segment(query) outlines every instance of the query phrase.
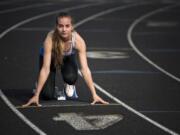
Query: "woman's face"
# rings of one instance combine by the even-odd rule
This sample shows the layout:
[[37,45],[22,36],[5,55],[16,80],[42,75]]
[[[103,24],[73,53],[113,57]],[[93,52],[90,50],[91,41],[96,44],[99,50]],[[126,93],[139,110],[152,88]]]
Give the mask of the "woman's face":
[[59,19],[58,17],[58,22],[57,26],[56,26],[59,33],[61,37],[65,39],[69,39],[71,37],[71,33],[73,29],[72,22],[71,23],[71,18],[69,17],[60,17]]

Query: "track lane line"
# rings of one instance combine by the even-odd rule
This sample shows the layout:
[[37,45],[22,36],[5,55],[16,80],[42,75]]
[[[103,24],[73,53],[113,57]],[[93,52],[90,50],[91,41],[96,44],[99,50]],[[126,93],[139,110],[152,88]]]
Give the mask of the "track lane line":
[[[119,104],[115,103],[111,103],[107,105],[101,104],[96,104],[92,105],[89,103],[81,103],[83,104],[79,103],[81,104],[64,104],[50,105],[40,104],[43,106],[36,106],[32,105],[27,107],[26,108],[48,108],[59,107],[57,108],[66,107],[80,107],[95,106],[122,106]],[[15,108],[20,109],[25,109],[24,107],[20,106],[15,106]]]
[[135,20],[130,26],[127,33],[127,38],[130,45],[139,56],[151,65],[166,75],[175,80],[179,82],[180,82],[180,78],[179,78],[176,76],[170,73],[164,69],[159,66],[147,57],[138,49],[133,41],[132,36],[133,29],[143,20],[157,13],[162,12],[165,10],[167,10],[175,7],[180,5],[179,3],[175,5],[174,4],[170,6],[162,7],[164,8],[157,9],[146,14]]
[[46,133],[44,132],[34,124],[26,117],[18,110],[14,107],[14,106],[3,93],[1,89],[0,90],[0,96],[1,98],[12,111],[22,120],[29,126],[37,133],[41,135],[46,135]]

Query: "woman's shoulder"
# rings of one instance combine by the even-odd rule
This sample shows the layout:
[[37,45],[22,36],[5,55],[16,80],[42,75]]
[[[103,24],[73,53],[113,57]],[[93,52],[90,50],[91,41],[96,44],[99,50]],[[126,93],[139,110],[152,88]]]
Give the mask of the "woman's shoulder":
[[76,42],[80,43],[85,41],[84,40],[82,36],[76,31],[72,32],[74,33],[76,41]]
[[45,42],[49,42],[48,43],[52,42],[53,32],[55,31],[52,30],[48,32],[45,39]]
[[52,30],[47,33],[47,37],[51,37],[52,38],[54,31],[55,30]]
[[52,49],[52,40],[53,30],[48,32],[46,37],[44,41],[44,48],[47,48]]
[[76,49],[79,50],[83,50],[81,49],[86,48],[86,45],[84,40],[82,36],[76,31],[75,30],[76,42]]

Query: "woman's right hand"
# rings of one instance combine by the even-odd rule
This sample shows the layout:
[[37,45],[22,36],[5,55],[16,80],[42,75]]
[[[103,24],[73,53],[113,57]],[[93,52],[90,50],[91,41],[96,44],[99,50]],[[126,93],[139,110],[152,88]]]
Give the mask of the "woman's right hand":
[[32,104],[34,104],[38,106],[42,106],[39,104],[39,96],[35,95],[25,104],[21,106],[23,107],[27,107],[31,105]]

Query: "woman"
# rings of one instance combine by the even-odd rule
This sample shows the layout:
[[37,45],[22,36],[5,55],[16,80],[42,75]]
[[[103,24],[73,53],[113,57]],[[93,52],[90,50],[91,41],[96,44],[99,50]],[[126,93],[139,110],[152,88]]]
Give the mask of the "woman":
[[65,87],[71,86],[71,88],[75,84],[77,77],[77,68],[76,63],[74,58],[74,54],[77,52],[79,60],[80,66],[80,70],[85,81],[91,93],[92,97],[93,100],[91,104],[95,104],[95,103],[99,102],[103,104],[109,104],[100,97],[98,96],[94,87],[92,78],[90,70],[87,63],[86,52],[86,45],[83,39],[73,28],[73,20],[71,16],[67,13],[66,12],[62,12],[57,16],[56,21],[56,26],[54,30],[49,32],[44,42],[44,50],[42,68],[41,68],[36,89],[34,95],[27,103],[22,106],[26,107],[34,103],[38,106],[40,106],[39,101],[39,97],[41,92],[42,91],[45,84],[51,76],[50,76],[51,71],[58,69],[60,69],[63,77],[63,79],[65,82]]

